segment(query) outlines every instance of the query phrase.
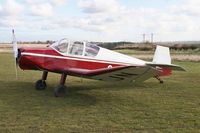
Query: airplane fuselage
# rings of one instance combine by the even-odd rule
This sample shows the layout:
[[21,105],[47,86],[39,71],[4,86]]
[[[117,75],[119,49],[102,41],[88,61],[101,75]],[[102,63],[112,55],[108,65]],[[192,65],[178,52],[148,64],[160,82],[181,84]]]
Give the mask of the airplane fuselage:
[[[129,66],[136,66],[140,67],[145,66],[145,61],[141,60],[125,55],[109,50],[102,48],[100,48],[99,54],[95,58],[93,57],[76,56],[70,55],[64,55],[60,53],[54,49],[50,47],[39,47],[37,48],[20,48],[21,58],[20,56],[19,64],[20,68],[24,70],[37,70],[48,71],[52,72],[61,73],[65,72],[66,74],[79,76],[87,74],[87,70],[92,70],[110,68]],[[159,76],[165,76],[171,74],[170,70],[163,69],[163,72],[159,74],[161,75]],[[83,70],[84,69],[86,71],[78,71],[79,69]]]

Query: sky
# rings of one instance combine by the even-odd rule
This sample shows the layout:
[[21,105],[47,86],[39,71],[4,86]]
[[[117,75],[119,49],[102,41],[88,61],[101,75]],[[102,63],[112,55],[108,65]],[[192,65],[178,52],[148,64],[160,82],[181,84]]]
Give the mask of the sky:
[[0,42],[11,42],[11,30],[15,29],[16,36],[18,41],[35,41],[39,40],[43,41],[48,40],[58,40],[63,38],[67,38],[75,40],[102,41],[142,41],[142,34],[146,34],[146,41],[150,40],[151,35],[153,32],[155,41],[195,41],[200,40],[200,0],[33,0],[0,0]]

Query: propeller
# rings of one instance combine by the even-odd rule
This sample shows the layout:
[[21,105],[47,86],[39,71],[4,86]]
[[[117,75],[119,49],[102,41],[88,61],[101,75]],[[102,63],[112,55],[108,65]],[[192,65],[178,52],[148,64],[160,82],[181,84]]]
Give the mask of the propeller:
[[14,31],[14,28],[12,31],[12,40],[13,50],[15,61],[15,68],[16,80],[18,76],[18,73],[17,68],[18,66],[18,57],[19,59],[18,54],[19,54],[18,49],[17,43]]

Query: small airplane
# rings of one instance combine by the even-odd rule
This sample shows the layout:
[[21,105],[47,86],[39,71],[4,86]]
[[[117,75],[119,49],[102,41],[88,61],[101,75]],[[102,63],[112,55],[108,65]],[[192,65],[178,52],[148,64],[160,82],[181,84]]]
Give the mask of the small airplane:
[[148,62],[103,48],[98,46],[93,43],[84,41],[70,41],[67,39],[62,39],[48,46],[41,48],[30,48],[26,47],[17,48],[17,42],[15,36],[14,29],[13,32],[13,42],[12,40],[14,55],[16,59],[16,67],[17,65],[23,70],[38,70],[43,72],[42,78],[35,83],[35,88],[38,90],[44,90],[46,87],[46,83],[48,72],[58,73],[61,74],[60,83],[55,89],[54,94],[56,97],[65,96],[66,90],[65,82],[68,75],[91,79],[106,81],[115,82],[121,81],[126,82],[130,82],[135,83],[142,82],[152,77],[158,79],[160,83],[164,82],[159,78],[162,76],[167,76],[172,74],[172,70],[184,71],[184,69],[177,65],[171,64],[171,60],[169,48],[167,47],[157,45],[153,60],[152,62]]

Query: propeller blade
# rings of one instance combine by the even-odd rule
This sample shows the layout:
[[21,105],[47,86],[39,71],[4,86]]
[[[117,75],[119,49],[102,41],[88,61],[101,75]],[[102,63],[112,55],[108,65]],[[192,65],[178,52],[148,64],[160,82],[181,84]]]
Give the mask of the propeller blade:
[[14,31],[14,28],[12,31],[12,40],[13,50],[15,61],[15,70],[16,80],[18,77],[18,73],[17,69],[18,63],[18,58],[17,60],[18,56],[18,48],[16,39]]
[[12,39],[13,48],[14,56],[16,59],[18,55],[18,48],[16,39],[15,34],[13,29],[12,32],[13,36],[12,34],[13,38],[12,37],[13,41]]
[[18,67],[16,59],[15,61],[15,74],[17,80],[18,78]]

